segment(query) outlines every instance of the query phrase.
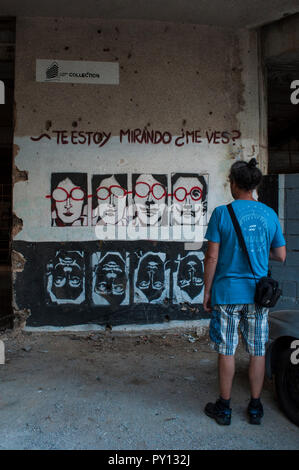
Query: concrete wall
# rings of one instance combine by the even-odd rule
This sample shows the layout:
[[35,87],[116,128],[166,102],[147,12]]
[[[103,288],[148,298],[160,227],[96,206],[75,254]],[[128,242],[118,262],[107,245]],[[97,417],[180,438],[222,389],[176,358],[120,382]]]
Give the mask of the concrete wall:
[[[259,157],[259,123],[257,61],[257,41],[255,32],[206,26],[152,22],[57,18],[18,18],[17,23],[15,93],[16,106],[14,188],[14,222],[13,237],[14,305],[16,317],[34,327],[91,326],[149,324],[196,321],[205,317],[202,307],[203,258],[205,246],[203,233],[214,206],[231,201],[226,177],[228,169],[236,159]],[[106,85],[35,82],[36,59],[115,62],[119,64],[119,85]],[[124,211],[125,217],[114,232],[106,233],[107,225],[99,216],[95,191],[105,178],[105,184],[116,182],[127,190]],[[78,209],[82,215],[72,224],[66,224],[59,217],[58,205],[53,199],[53,190],[68,179],[85,191],[85,199]],[[135,184],[141,180],[165,189],[159,204],[152,200],[160,217],[152,222],[139,218]],[[195,184],[200,188],[202,199],[197,205],[189,200],[198,219],[176,221],[173,211],[175,184],[189,188]],[[129,130],[168,132],[166,143],[128,142],[127,136],[120,140],[120,130]],[[103,267],[110,272],[110,283],[120,276],[120,295],[103,293]],[[110,136],[107,142],[78,144],[78,133],[96,132]],[[78,271],[67,291],[62,285],[67,279],[57,279],[55,268],[74,273],[74,265]],[[65,145],[57,141],[57,130],[65,132]],[[191,280],[191,271],[196,273],[197,281]],[[267,162],[263,160],[260,164],[264,170]]]
[[262,27],[262,42],[263,56],[266,61],[273,59],[274,60],[280,57],[283,59],[286,55],[290,56],[293,52],[293,55],[298,50],[299,36],[298,24],[299,20],[299,15],[298,13],[291,16]]

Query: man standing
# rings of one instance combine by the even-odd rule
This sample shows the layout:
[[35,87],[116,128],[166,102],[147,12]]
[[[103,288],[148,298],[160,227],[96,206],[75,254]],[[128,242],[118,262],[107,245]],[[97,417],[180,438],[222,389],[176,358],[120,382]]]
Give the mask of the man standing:
[[255,200],[252,194],[262,180],[262,172],[256,167],[257,163],[253,157],[249,162],[239,161],[232,165],[229,176],[231,192],[234,199],[232,206],[241,229],[247,247],[255,277],[252,273],[246,256],[239,243],[227,206],[223,205],[216,208],[212,214],[205,237],[209,241],[205,259],[204,281],[205,285],[203,309],[213,314],[210,323],[210,337],[218,354],[218,367],[220,395],[216,403],[208,403],[205,408],[205,413],[219,424],[229,425],[231,421],[231,411],[230,404],[232,384],[235,370],[234,354],[238,343],[238,325],[250,357],[249,368],[249,375],[251,398],[247,410],[250,424],[260,424],[264,412],[260,397],[263,385],[265,369],[265,344],[268,338],[268,309],[255,304],[254,299],[256,283],[261,277],[267,276],[269,257],[284,263],[286,256],[285,242],[277,215],[271,208]]

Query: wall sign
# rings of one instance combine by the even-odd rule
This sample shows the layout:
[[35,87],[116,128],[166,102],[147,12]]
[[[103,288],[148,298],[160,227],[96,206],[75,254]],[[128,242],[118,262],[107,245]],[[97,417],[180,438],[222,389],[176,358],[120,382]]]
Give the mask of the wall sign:
[[80,61],[60,60],[52,60],[36,59],[36,81],[41,82],[81,83],[96,84],[104,84],[119,85],[119,64],[115,62]]

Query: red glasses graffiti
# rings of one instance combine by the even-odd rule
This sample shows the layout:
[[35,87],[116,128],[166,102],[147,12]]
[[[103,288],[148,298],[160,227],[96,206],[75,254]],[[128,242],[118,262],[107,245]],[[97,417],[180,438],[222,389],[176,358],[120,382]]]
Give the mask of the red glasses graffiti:
[[169,174],[132,173],[130,182],[128,174],[116,174],[92,175],[91,182],[91,192],[88,191],[88,173],[52,173],[51,180],[51,190],[45,197],[51,201],[51,226],[61,226],[97,225],[143,226],[192,225],[200,221],[206,210],[207,203],[206,199],[207,189],[206,179],[203,175],[184,173],[171,174],[171,188],[168,188]]
[[[167,195],[172,197],[172,194],[168,194],[164,186],[158,183],[156,183],[151,186],[147,183],[143,182],[138,182],[135,186],[135,194],[141,198],[146,198],[150,193],[158,201]],[[76,201],[82,201],[85,197],[85,193],[81,188],[77,187],[73,188],[70,193],[63,188],[57,187],[51,195],[46,195],[47,199],[52,197],[55,202],[63,202],[70,198]],[[112,195],[117,198],[122,198],[131,193],[120,186],[114,185],[109,187],[100,187],[96,190],[97,198],[100,200],[107,200]],[[178,202],[183,202],[189,194],[194,202],[202,199],[202,188],[194,186],[188,193],[187,188],[181,187],[177,188],[174,192],[173,195]],[[92,195],[87,196],[92,198]]]
[[120,186],[116,185],[112,185],[108,187],[103,186],[99,187],[96,191],[98,200],[106,200],[112,195],[117,198],[121,198],[125,197],[128,193],[129,192]]
[[[85,192],[79,187],[75,187],[69,192],[65,189],[61,187],[57,187],[52,193],[52,199],[56,202],[64,202],[68,200],[70,198],[74,200],[75,201],[80,201],[84,200],[85,194]],[[47,196],[47,197],[51,197],[51,196]]]
[[138,197],[142,198],[146,198],[150,193],[157,200],[159,200],[166,196],[167,194],[166,190],[164,186],[158,183],[156,183],[151,186],[148,183],[144,182],[137,182],[135,186],[135,193]]
[[182,187],[177,188],[174,192],[174,196],[177,201],[182,202],[186,200],[187,196],[191,195],[190,196],[193,201],[200,201],[202,197],[202,189],[197,186],[193,186],[189,192],[188,192],[186,188]]
[[71,226],[82,226],[88,224],[87,187],[87,173],[52,173],[51,178],[51,192],[45,197],[51,200],[51,225],[60,227]]

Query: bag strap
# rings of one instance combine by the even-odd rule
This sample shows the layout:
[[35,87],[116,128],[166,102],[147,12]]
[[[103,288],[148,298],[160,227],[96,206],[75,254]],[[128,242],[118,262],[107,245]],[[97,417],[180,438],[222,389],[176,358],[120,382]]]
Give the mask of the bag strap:
[[228,204],[227,207],[228,210],[232,220],[240,245],[246,255],[250,268],[254,277],[256,283],[255,273],[254,275],[254,273],[251,262],[246,245],[240,226],[233,209],[232,204]]

